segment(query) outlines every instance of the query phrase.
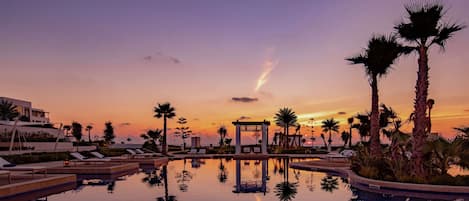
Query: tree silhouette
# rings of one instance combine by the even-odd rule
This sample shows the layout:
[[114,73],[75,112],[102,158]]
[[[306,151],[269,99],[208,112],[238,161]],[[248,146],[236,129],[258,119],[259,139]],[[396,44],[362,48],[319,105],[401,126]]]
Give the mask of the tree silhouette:
[[219,127],[217,131],[217,132],[219,135],[220,136],[219,145],[221,148],[225,143],[225,139],[227,132],[227,131],[226,127],[222,125],[222,126]]
[[176,116],[175,109],[175,108],[171,106],[169,102],[167,102],[162,104],[158,103],[156,107],[154,107],[154,111],[155,113],[154,117],[159,119],[162,118],[163,118],[163,135],[162,152],[163,154],[167,154],[167,119],[171,119]]
[[107,144],[111,144],[115,137],[114,133],[114,129],[112,125],[112,122],[109,121],[105,123],[104,138],[104,139]]
[[88,125],[85,130],[88,132],[88,137],[90,144],[91,142],[91,137],[90,133],[93,128],[91,125]]
[[178,118],[177,122],[180,126],[176,128],[177,132],[176,130],[175,134],[180,136],[182,138],[183,142],[183,150],[185,150],[186,144],[185,140],[189,137],[192,132],[188,127],[184,125],[187,124],[187,119],[183,117],[179,117],[181,118]]
[[378,78],[388,74],[392,64],[401,54],[411,52],[398,43],[395,36],[386,36],[382,35],[380,36],[373,36],[369,41],[364,53],[357,56],[345,59],[351,62],[351,64],[363,64],[371,89],[371,109],[370,134],[371,154],[375,157],[381,157],[382,155],[379,134],[379,106],[378,83]]
[[157,151],[157,149],[156,142],[161,140],[162,134],[161,136],[162,130],[158,129],[154,129],[156,130],[149,130],[145,133],[140,135],[144,140],[146,140],[144,147],[146,147],[145,145],[147,145],[148,144],[152,150]]
[[323,132],[329,133],[328,145],[327,148],[330,153],[331,150],[332,136],[332,132],[336,132],[336,134],[339,130],[339,122],[334,120],[334,118],[330,118],[332,119],[327,119],[322,121],[322,126]]
[[275,114],[274,118],[277,125],[284,128],[284,133],[286,136],[286,142],[283,142],[282,138],[281,140],[278,141],[282,142],[284,147],[288,147],[289,145],[288,140],[289,132],[289,128],[290,126],[294,126],[297,122],[297,117],[295,113],[292,109],[285,107],[286,108],[282,108]]
[[418,52],[418,67],[414,106],[415,119],[414,120],[412,154],[413,167],[415,175],[421,177],[425,176],[425,172],[423,163],[424,157],[423,149],[427,139],[426,128],[427,124],[426,115],[427,101],[429,82],[428,51],[430,47],[436,45],[444,49],[448,39],[452,38],[455,32],[462,30],[465,26],[458,24],[453,24],[442,22],[445,13],[443,5],[434,2],[421,4],[414,3],[406,6],[407,15],[404,21],[394,27],[400,38],[406,41],[413,51]]
[[4,100],[3,99],[0,103],[0,120],[11,121],[15,118],[19,116],[19,114],[17,110],[17,106],[15,105],[12,104],[14,103]]

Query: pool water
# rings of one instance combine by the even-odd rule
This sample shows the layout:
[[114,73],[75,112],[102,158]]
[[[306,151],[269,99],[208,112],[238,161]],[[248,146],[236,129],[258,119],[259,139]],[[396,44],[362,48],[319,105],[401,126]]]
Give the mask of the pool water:
[[[349,184],[346,178],[322,172],[297,170],[288,167],[289,163],[299,161],[300,159],[273,158],[265,161],[245,160],[240,161],[227,159],[190,159],[170,161],[168,165],[153,169],[145,169],[140,172],[113,180],[103,180],[95,179],[82,181],[76,189],[49,196],[45,199],[52,201],[80,201],[87,200],[110,201],[142,201],[146,200],[169,201],[261,201],[309,201],[313,200],[322,201],[339,201],[362,200],[366,201],[387,200],[427,200],[395,195],[388,192],[373,192],[359,190]],[[454,200],[453,196],[447,200]]]

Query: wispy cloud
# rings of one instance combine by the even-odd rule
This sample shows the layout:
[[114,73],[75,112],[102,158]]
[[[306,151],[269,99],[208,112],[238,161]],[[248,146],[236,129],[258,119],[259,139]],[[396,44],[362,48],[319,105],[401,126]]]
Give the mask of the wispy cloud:
[[234,102],[249,103],[258,101],[258,98],[242,97],[233,97],[230,99]]
[[167,55],[161,52],[158,52],[154,55],[150,55],[143,57],[143,60],[146,62],[151,62],[156,60],[157,61],[165,61],[170,62],[174,64],[180,64],[181,62],[181,60],[173,56]]
[[261,74],[258,78],[256,84],[256,86],[254,90],[256,92],[264,85],[265,85],[268,80],[270,75],[272,71],[275,67],[279,63],[278,60],[274,60],[270,58],[263,62],[263,70]]
[[252,118],[247,116],[246,116],[242,116],[237,119],[238,120],[247,120]]
[[119,126],[129,126],[132,124],[129,122],[123,122],[125,123],[120,123]]

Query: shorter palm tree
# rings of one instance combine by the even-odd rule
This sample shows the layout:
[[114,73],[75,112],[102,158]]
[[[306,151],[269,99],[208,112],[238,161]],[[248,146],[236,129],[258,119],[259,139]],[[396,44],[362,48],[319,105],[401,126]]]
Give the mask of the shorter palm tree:
[[354,117],[352,116],[351,118],[350,116],[347,120],[349,127],[349,146],[351,149],[352,145],[352,130],[354,121]]
[[167,119],[171,119],[176,116],[175,109],[169,102],[167,102],[162,104],[158,103],[157,105],[154,109],[155,114],[154,117],[159,119],[162,118],[163,118],[163,135],[162,152],[163,154],[167,154]]
[[322,121],[322,126],[323,132],[329,133],[328,145],[327,148],[330,153],[331,150],[332,136],[332,132],[339,132],[339,122],[335,120],[333,119],[335,118],[330,118],[332,119],[327,119]]
[[218,135],[219,134],[220,137],[219,144],[221,148],[225,143],[225,139],[227,132],[227,131],[226,127],[222,125],[222,126],[219,127],[217,131]]
[[344,143],[344,148],[346,147],[347,143],[349,140],[350,134],[348,132],[344,131],[341,133],[341,139]]
[[153,149],[153,150],[157,150],[156,146],[156,142],[160,141],[162,134],[161,136],[162,130],[160,129],[156,129],[154,130],[148,130],[147,133],[142,134],[140,135],[143,139],[147,141]]
[[88,132],[89,143],[90,142],[91,144],[91,134],[90,133],[93,128],[93,126],[89,125],[84,129]]
[[327,149],[328,145],[327,147],[327,143],[325,139],[325,134],[323,133],[321,133],[320,136],[323,141],[324,145],[324,148]]
[[432,125],[431,118],[431,112],[435,103],[435,100],[433,99],[429,99],[427,100],[428,116],[428,124],[427,126],[428,132],[426,133],[431,134],[431,129]]
[[286,142],[283,142],[281,141],[285,139],[283,138],[282,138],[278,141],[282,142],[285,147],[287,147],[290,145],[288,144],[289,128],[290,126],[294,126],[297,122],[297,116],[294,111],[290,108],[284,107],[285,108],[281,108],[275,115],[274,118],[277,125],[284,128],[284,133],[286,136]]

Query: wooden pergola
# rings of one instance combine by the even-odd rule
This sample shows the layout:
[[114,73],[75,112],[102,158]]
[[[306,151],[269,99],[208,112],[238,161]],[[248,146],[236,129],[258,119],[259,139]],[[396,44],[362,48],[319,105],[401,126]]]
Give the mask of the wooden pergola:
[[255,132],[259,132],[259,130],[262,134],[261,147],[261,153],[263,154],[267,154],[268,134],[268,127],[270,124],[270,122],[265,120],[263,121],[238,121],[232,122],[235,127],[236,127],[235,137],[237,138],[235,139],[236,145],[235,154],[240,154],[241,152],[241,133],[242,131]]

